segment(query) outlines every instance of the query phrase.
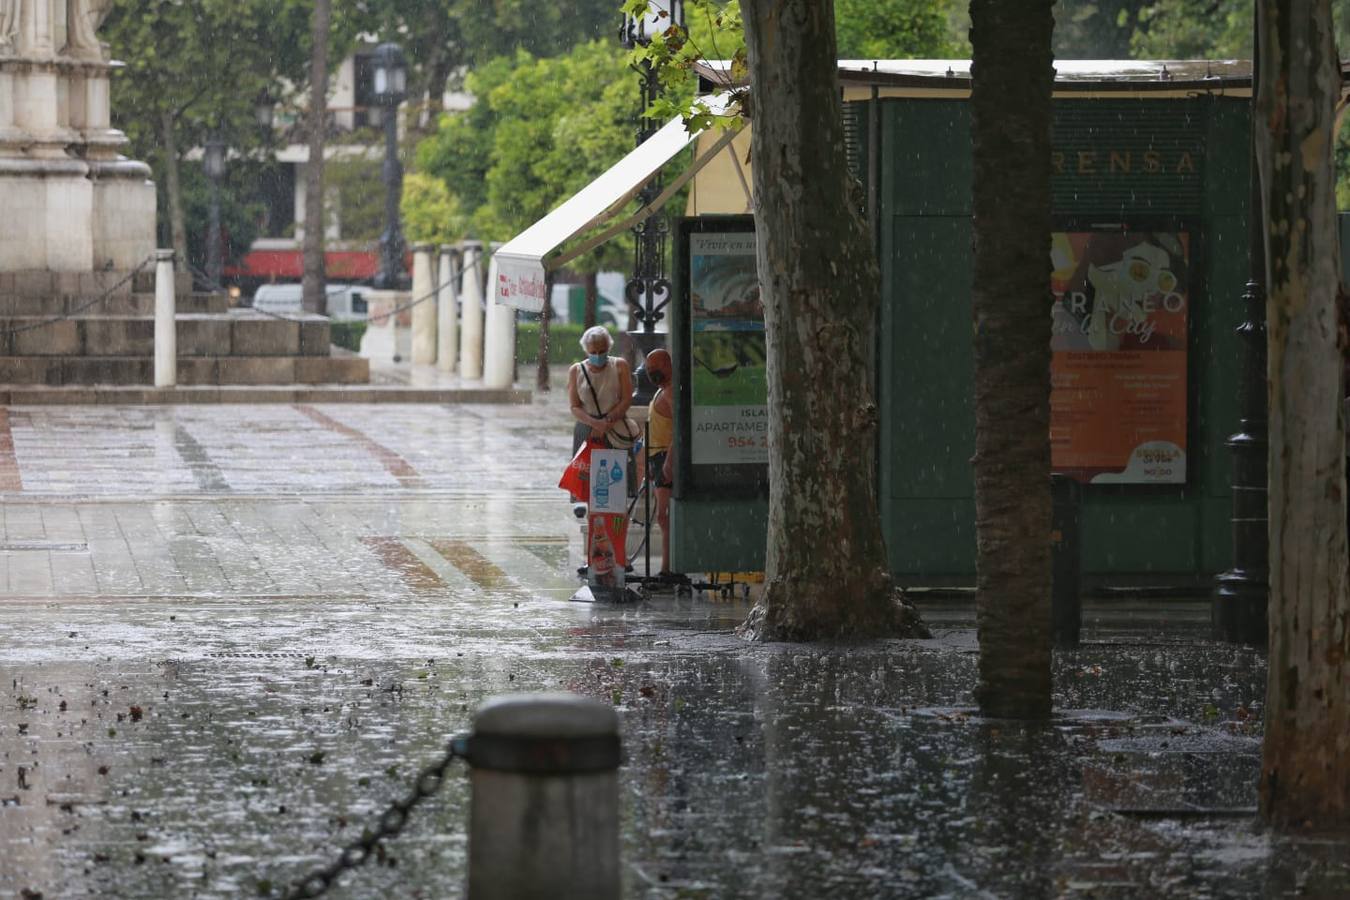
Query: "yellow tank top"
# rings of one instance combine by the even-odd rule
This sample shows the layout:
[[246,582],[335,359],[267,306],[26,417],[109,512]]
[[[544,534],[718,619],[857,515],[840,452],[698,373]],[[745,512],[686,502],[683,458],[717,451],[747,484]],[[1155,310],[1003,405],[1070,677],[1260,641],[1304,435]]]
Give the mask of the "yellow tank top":
[[654,406],[649,408],[649,443],[650,451],[654,453],[669,450],[672,442],[673,428],[672,417],[661,415]]

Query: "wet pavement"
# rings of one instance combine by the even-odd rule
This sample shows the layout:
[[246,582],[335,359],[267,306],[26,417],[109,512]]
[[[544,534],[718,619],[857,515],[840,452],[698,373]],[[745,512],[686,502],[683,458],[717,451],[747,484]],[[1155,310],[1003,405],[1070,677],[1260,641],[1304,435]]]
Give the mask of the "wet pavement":
[[[1056,658],[1056,721],[1042,727],[977,719],[969,711],[977,652],[968,602],[921,599],[934,639],[849,646],[746,645],[730,633],[747,607],[706,597],[658,596],[635,608],[568,604],[581,552],[577,526],[554,483],[570,447],[570,427],[558,396],[523,407],[412,406],[68,407],[0,411],[0,590],[0,897],[260,897],[328,860],[431,762],[484,698],[507,691],[567,688],[617,705],[628,759],[621,774],[626,894],[631,897],[1350,897],[1350,840],[1273,838],[1254,819],[1265,660],[1257,652],[1208,643],[1203,603],[1118,601],[1090,605],[1083,648]],[[333,897],[449,897],[462,893],[467,783],[453,776],[378,863],[345,877]]]

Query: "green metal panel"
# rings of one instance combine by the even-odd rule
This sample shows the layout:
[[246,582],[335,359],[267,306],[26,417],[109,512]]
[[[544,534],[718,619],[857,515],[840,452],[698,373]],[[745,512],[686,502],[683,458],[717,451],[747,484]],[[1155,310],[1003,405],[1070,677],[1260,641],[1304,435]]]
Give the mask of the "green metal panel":
[[671,543],[671,564],[675,572],[725,571],[746,572],[765,570],[768,500],[741,499],[719,500],[687,499],[671,501],[672,538]]
[[[1139,220],[1182,223],[1192,232],[1198,273],[1191,306],[1189,478],[1184,488],[1088,486],[1084,493],[1084,571],[1115,583],[1169,574],[1194,581],[1227,568],[1231,554],[1228,438],[1237,424],[1236,391],[1240,346],[1234,331],[1242,316],[1241,296],[1247,276],[1246,221],[1249,140],[1246,100],[1196,98],[1146,101],[1092,100],[1056,102],[1055,151],[1076,165],[1054,175],[1055,215],[1090,221]],[[884,524],[893,567],[900,581],[940,581],[974,574],[973,489],[968,460],[973,450],[972,369],[970,338],[970,159],[968,107],[961,101],[889,100],[883,104],[881,196],[883,304],[879,396],[882,414],[880,471]]]
[[1116,221],[1122,216],[1195,215],[1202,210],[1204,189],[1206,101],[1200,100],[1060,100],[1055,104],[1052,163],[1053,208],[1058,215],[1088,214]]

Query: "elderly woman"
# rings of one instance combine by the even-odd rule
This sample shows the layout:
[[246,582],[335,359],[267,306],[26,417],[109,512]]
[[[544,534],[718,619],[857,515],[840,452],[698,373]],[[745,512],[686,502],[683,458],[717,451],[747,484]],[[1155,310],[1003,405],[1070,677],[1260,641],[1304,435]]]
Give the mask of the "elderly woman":
[[625,359],[608,355],[614,344],[609,333],[603,326],[595,326],[584,331],[580,344],[587,357],[570,368],[568,380],[568,392],[572,414],[577,421],[574,445],[578,445],[588,437],[601,438],[613,449],[629,449],[640,434],[640,429],[636,422],[625,416],[632,402],[633,387],[630,367]]

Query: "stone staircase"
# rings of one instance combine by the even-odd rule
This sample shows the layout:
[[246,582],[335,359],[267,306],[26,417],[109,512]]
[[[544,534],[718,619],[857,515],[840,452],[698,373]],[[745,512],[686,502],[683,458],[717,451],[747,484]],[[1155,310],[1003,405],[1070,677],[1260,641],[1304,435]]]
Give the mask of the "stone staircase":
[[[121,279],[114,273],[77,273],[18,272],[0,274],[0,385],[89,386],[154,384],[154,295],[153,272],[140,272],[103,299],[91,304]],[[369,380],[369,362],[357,356],[331,356],[329,319],[313,315],[275,318],[244,309],[230,310],[225,295],[190,293],[190,282],[179,279],[176,324],[179,386],[221,385],[366,384]]]

